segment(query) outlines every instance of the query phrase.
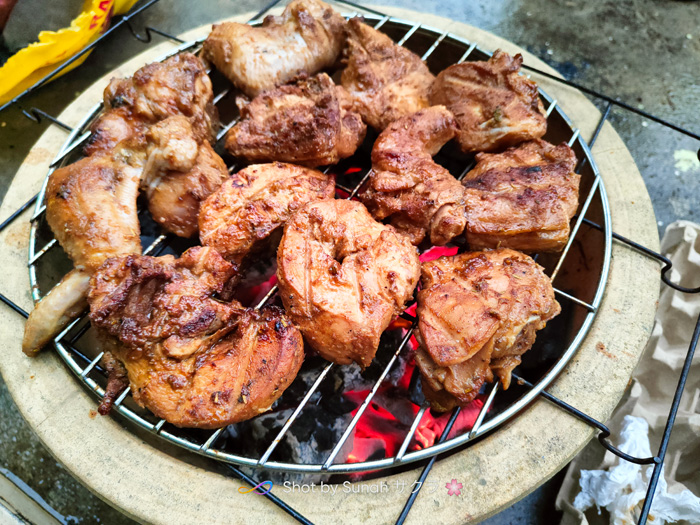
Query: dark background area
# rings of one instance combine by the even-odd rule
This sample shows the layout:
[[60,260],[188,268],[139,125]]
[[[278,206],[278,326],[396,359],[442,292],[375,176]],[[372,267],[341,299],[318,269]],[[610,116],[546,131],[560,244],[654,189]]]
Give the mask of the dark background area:
[[[513,42],[541,58],[571,79],[700,134],[700,81],[700,3],[694,1],[592,0],[581,2],[558,0],[535,0],[471,1],[445,0],[439,2],[384,0],[363,2],[370,7],[389,4],[432,13],[477,26]],[[680,219],[700,219],[700,166],[695,155],[700,143],[629,112],[613,109],[610,119],[634,156],[652,197],[661,234],[668,223]],[[5,387],[0,380],[0,468],[9,470],[46,500],[68,523],[132,523],[73,479],[42,446],[20,416]],[[89,85],[132,56],[161,41],[156,35],[152,45],[136,41],[124,26],[96,49],[83,65],[21,102],[24,107],[36,107],[56,116]],[[162,0],[136,19],[133,26],[140,31],[146,24],[174,34],[236,14],[258,11],[266,1],[206,1]],[[0,113],[0,199],[21,163],[48,124],[37,124],[24,117],[17,106]],[[486,522],[490,524],[544,524],[558,521],[553,501],[561,481],[561,474],[509,510]]]

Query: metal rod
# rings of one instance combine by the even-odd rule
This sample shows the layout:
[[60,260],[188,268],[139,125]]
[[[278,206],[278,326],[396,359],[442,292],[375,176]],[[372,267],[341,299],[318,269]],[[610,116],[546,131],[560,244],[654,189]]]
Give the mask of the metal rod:
[[378,29],[384,25],[390,18],[390,16],[389,15],[385,15],[374,27],[374,29]]
[[558,102],[556,99],[552,101],[552,102],[548,107],[546,111],[546,117],[548,118],[551,114],[555,107],[557,106]]
[[28,265],[30,266],[34,264],[44,255],[52,248],[57,245],[57,240],[58,239],[54,238],[50,241],[38,252],[29,260]]
[[474,437],[480,428],[495,398],[495,396],[499,389],[500,382],[496,381],[494,384],[472,427],[469,433],[469,437],[470,439]]
[[275,284],[255,307],[256,310],[258,310],[264,306],[269,300],[278,290],[278,286],[279,285]]
[[596,312],[598,310],[594,306],[571,295],[557,288],[553,288],[555,293],[564,297],[571,301],[576,303],[592,312]]
[[35,194],[35,195],[22,205],[6,219],[0,224],[0,231],[4,230],[7,226],[13,222],[20,214],[33,204],[34,204],[39,194]]
[[208,450],[211,446],[218,438],[221,434],[225,428],[221,428],[217,429],[207,440],[200,448],[200,450],[204,451]]
[[477,45],[476,43],[472,43],[462,56],[458,61],[457,63],[461,63],[465,61],[472,52],[476,49]]
[[404,456],[409,445],[414,436],[419,424],[423,417],[425,412],[429,407],[427,406],[422,406],[416,415],[410,427],[408,432],[405,437],[400,448],[395,457],[394,462],[400,462],[403,457]]
[[5,294],[0,293],[0,301],[1,301],[12,309],[17,313],[25,318],[28,318],[29,314],[15,303],[4,295]]
[[82,371],[80,375],[82,378],[86,377],[95,366],[99,363],[100,359],[104,356],[104,352],[100,352],[97,357],[92,360]]
[[267,461],[273,452],[279,444],[286,433],[297,418],[301,411],[306,405],[310,399],[334,365],[333,363],[328,363],[323,370],[294,411],[289,417],[273,441],[258,461],[258,465],[263,466]]
[[551,281],[554,281],[560,270],[574,240],[582,222],[584,216],[590,205],[598,187],[600,182],[600,178],[596,177],[578,216],[572,229],[566,244],[557,263],[557,264],[550,277]]
[[[274,503],[293,518],[304,525],[313,525],[313,523],[271,492],[266,492],[263,496]],[[251,487],[254,487],[258,485],[255,480],[244,473],[244,472],[230,464],[226,464],[226,467],[237,477],[243,481]]]
[[372,170],[368,170],[367,172],[353,190],[349,195],[347,199],[349,200],[354,198],[360,190],[365,182],[369,179],[370,175],[372,172]]
[[217,134],[216,139],[217,142],[226,135],[231,128],[239,122],[240,118],[241,117],[235,117],[230,123],[223,127],[221,129]]
[[130,388],[128,387],[123,390],[123,391],[115,401],[112,405],[117,407],[120,406],[126,397],[130,392]]
[[449,33],[448,31],[444,31],[438,38],[425,53],[421,56],[421,60],[425,61],[435,50],[444,39]]
[[58,74],[71,65],[81,57],[90,51],[120,27],[134,17],[150,7],[160,0],[148,0],[144,5],[129,12],[116,22],[106,31],[95,40],[61,64],[51,72],[33,85],[0,107],[0,112],[12,105],[25,96],[32,93],[46,84]]
[[[672,268],[673,264],[671,260],[663,255],[623,236],[613,232],[612,237],[617,240],[626,244],[647,256],[655,259],[662,263],[661,278],[664,283],[675,290],[685,293],[691,294],[700,293],[700,287],[692,288],[684,287],[671,281],[668,273]],[[596,223],[584,217],[583,222],[588,225],[603,232],[602,227]]]
[[91,136],[92,132],[88,130],[85,132],[69,146],[59,153],[59,154],[49,166],[51,168],[56,167],[63,159],[74,151],[80,146]]
[[398,45],[402,46],[421,26],[420,22],[417,24],[413,25],[397,43]]
[[673,428],[685,386],[690,370],[700,335],[700,315],[697,320],[684,363],[678,382],[665,428],[657,457],[654,459],[658,460],[654,468],[640,516],[639,524],[644,525],[647,521],[652,502],[659,479],[663,471],[663,464]]
[[155,251],[168,237],[168,235],[164,234],[162,234],[154,240],[147,248],[143,250],[143,255],[149,255]]
[[73,128],[59,120],[55,117],[37,108],[33,107],[28,110],[21,109],[22,114],[30,120],[34,121],[36,123],[41,123],[43,119],[46,119],[58,126],[69,133],[73,131]]
[[[623,452],[606,440],[611,434],[609,428],[599,421],[578,409],[551,394],[544,389],[539,395],[563,409],[582,421],[600,430],[598,437],[599,442],[607,449],[619,457],[636,464],[644,465],[656,463],[657,457],[641,458],[637,458]],[[512,373],[512,377],[518,384],[527,386],[529,388],[533,388],[533,384],[514,373]]]
[[[414,491],[412,491],[396,522],[397,525],[400,525],[404,523],[421,489],[437,458],[437,456],[433,456],[423,470],[417,481],[419,483],[418,488]],[[455,422],[461,410],[461,407],[457,407],[453,412],[437,443],[441,443],[445,441]]]
[[637,114],[648,119],[663,125],[697,140],[700,140],[700,134],[695,133],[681,127],[647,112],[634,107],[628,104],[596,91],[577,83],[543,71],[537,68],[524,64],[523,68],[534,72],[555,81],[575,88],[583,92],[601,99],[607,102]]
[[340,439],[323,465],[323,470],[327,469],[331,465],[357,424],[382,383],[384,379],[393,365],[401,351],[409,340],[413,333],[415,327],[412,327],[406,334],[394,353],[392,357],[373,386],[371,390],[358,409],[355,415],[346,429]]

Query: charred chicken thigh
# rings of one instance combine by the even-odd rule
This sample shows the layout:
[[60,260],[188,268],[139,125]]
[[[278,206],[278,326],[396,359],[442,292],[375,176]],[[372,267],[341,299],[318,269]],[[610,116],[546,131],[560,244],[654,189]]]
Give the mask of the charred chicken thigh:
[[443,106],[434,106],[394,121],[381,133],[372,150],[372,167],[368,184],[360,194],[360,198],[377,220],[388,219],[397,230],[408,235],[413,244],[419,244],[428,233],[432,244],[443,245],[463,232],[466,222],[464,207],[464,188],[448,171],[433,161],[432,157],[446,143],[456,135],[457,130],[453,115]]
[[294,0],[285,9],[281,16],[267,16],[261,27],[253,27],[244,23],[228,22],[214,25],[211,33],[203,44],[203,56],[212,62],[233,84],[250,97],[254,97],[264,91],[286,83],[303,74],[312,75],[335,64],[345,41],[345,19],[328,5],[320,0]]
[[468,173],[464,180],[467,215],[466,238],[472,249],[506,247],[528,252],[561,251],[568,240],[570,228],[569,224],[578,207],[578,196],[580,176],[574,172],[576,157],[572,149],[566,144],[555,146],[542,140],[530,141],[499,154],[476,154],[477,163],[474,169]]
[[148,159],[141,183],[148,199],[148,206],[153,219],[161,225],[165,230],[181,237],[192,237],[197,233],[200,204],[222,184],[229,176],[225,163],[214,151],[208,141],[198,142],[188,119],[183,116],[173,116],[152,126],[146,134]]
[[358,113],[354,112],[351,101],[343,88],[335,85],[329,76],[323,73],[293,85],[286,85],[262,93],[241,109],[241,121],[232,128],[226,137],[226,148],[230,153],[249,162],[264,162],[275,161],[290,162],[311,167],[333,164],[353,154],[365,138],[366,127]]
[[417,55],[405,48],[394,43],[390,37],[364,23],[358,17],[348,21],[348,41],[345,53],[347,66],[343,71],[341,81],[367,124],[378,130],[383,130],[393,121],[429,106],[429,91],[434,79],[427,66]]
[[310,201],[333,197],[335,189],[334,177],[312,169],[283,163],[271,163],[250,166],[236,173],[203,203],[199,218],[201,243],[214,248],[228,260],[238,264],[261,242],[282,226],[297,210]]
[[417,251],[404,236],[399,234],[390,226],[384,226],[373,219],[361,203],[347,200],[322,200],[306,204],[287,222],[277,255],[277,274],[282,301],[293,322],[299,327],[308,343],[325,358],[339,364],[357,363],[363,368],[369,366],[377,350],[381,334],[410,298],[419,279],[420,265]]
[[112,80],[104,92],[104,111],[91,127],[92,135],[85,149],[85,155],[91,155],[110,150],[123,140],[145,133],[149,126],[172,116],[181,115],[188,118],[198,142],[213,141],[218,123],[217,110],[213,103],[212,86],[203,61],[191,53],[180,53],[163,61],[149,64],[136,71],[132,77]]
[[542,137],[546,133],[547,123],[544,109],[539,97],[536,83],[518,74],[523,60],[520,54],[513,57],[498,49],[487,62],[465,62],[453,65],[440,72],[431,88],[430,97],[431,104],[442,104],[452,111],[459,126],[458,142],[463,152],[493,151],[525,141]]
[[[91,321],[101,332],[115,358],[125,367],[135,401],[172,424],[182,427],[216,428],[247,419],[267,410],[281,395],[297,374],[304,357],[302,336],[280,309],[271,307],[258,311],[244,309],[237,303],[222,302],[215,297],[235,273],[235,268],[211,248],[197,247],[188,250],[177,260],[173,256],[153,257],[132,255],[109,259],[91,279],[89,297]],[[115,373],[114,380],[121,381]]]
[[485,381],[492,381],[495,371],[505,389],[509,387],[511,371],[521,362],[521,357],[534,343],[537,331],[560,312],[550,280],[530,257],[509,248],[490,251],[465,253],[450,257],[444,257],[423,264],[417,311],[420,346],[416,353],[416,362],[422,374],[423,391],[434,409],[445,412],[458,405],[463,406],[472,401]]

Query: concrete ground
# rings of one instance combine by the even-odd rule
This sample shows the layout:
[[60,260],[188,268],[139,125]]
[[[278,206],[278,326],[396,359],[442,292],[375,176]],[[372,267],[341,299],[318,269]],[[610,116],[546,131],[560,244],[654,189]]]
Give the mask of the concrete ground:
[[[700,133],[700,83],[696,82],[700,65],[700,5],[696,1],[589,0],[585,3],[565,0],[445,0],[439,3],[416,0],[365,0],[365,5],[390,4],[434,13],[480,27],[512,41],[534,53],[573,80]],[[700,220],[700,162],[696,159],[700,142],[617,108],[610,117],[631,151],[643,175],[653,199],[660,230],[676,219]],[[90,493],[56,463],[27,427],[0,380],[0,469],[8,469],[33,490],[70,523],[127,523],[131,522]],[[123,27],[90,56],[84,65],[22,102],[25,107],[35,106],[55,116],[88,85],[146,46],[135,39]],[[183,0],[162,0],[134,22],[137,29],[150,25],[175,34],[222,17],[260,9],[266,1],[240,0],[236,1],[214,0],[194,3]],[[0,114],[0,199],[26,154],[48,124],[36,124],[23,117],[16,106]],[[557,520],[553,502],[560,478],[554,480],[506,512],[487,521],[491,525],[506,523],[535,524],[551,523]]]

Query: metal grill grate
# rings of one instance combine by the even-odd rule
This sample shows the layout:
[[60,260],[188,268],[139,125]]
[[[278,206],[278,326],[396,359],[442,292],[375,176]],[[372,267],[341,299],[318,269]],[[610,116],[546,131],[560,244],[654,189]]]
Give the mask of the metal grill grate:
[[[700,318],[693,334],[675,395],[658,455],[650,458],[633,458],[619,451],[607,441],[610,433],[606,426],[543,390],[575,352],[589,327],[602,297],[608,269],[612,238],[662,263],[661,278],[665,284],[684,293],[700,293],[700,288],[683,288],[668,278],[671,261],[659,254],[611,231],[605,191],[587,145],[553,100],[541,93],[546,104],[550,127],[563,135],[559,138],[573,145],[580,162],[578,168],[582,175],[582,196],[586,195],[572,228],[571,240],[558,260],[539,260],[557,280],[557,293],[564,308],[582,308],[586,315],[573,332],[570,343],[557,360],[534,384],[513,374],[518,384],[527,388],[527,394],[505,408],[496,406],[503,395],[496,385],[490,389],[472,431],[451,440],[446,439],[460,410],[454,410],[436,445],[417,454],[405,452],[426,407],[421,408],[395,458],[361,464],[345,465],[332,463],[343,443],[339,443],[322,465],[305,465],[298,469],[269,461],[270,455],[334,365],[329,364],[322,368],[316,380],[268,448],[259,459],[237,457],[214,448],[222,430],[195,438],[188,434],[170,430],[162,420],[157,421],[129,406],[128,389],[117,401],[117,410],[128,419],[169,441],[201,454],[230,463],[305,471],[338,472],[383,468],[430,457],[418,480],[421,484],[426,478],[439,453],[461,445],[495,428],[531,400],[539,395],[600,430],[598,438],[602,445],[624,459],[641,464],[654,464],[654,471],[639,521],[646,522],[680,400],[700,333]],[[394,39],[417,52],[430,61],[434,51],[442,46],[453,45],[464,50],[458,60],[487,58],[488,54],[471,43],[447,33],[442,33],[421,25],[392,18],[377,11],[343,0],[335,1],[373,14],[365,17],[377,27],[387,31],[404,31]],[[99,396],[103,395],[104,372],[98,364],[100,355],[89,355],[75,347],[82,340],[89,339],[89,325],[82,316],[56,337],[55,344],[60,355],[88,388]],[[566,279],[567,267],[573,264],[570,248],[581,236],[581,225],[604,232],[596,253],[600,260],[592,290],[564,291],[559,283]],[[29,267],[35,301],[58,280],[61,272],[36,272],[57,242],[46,231],[43,201],[45,181],[32,220]],[[592,95],[608,103],[590,143],[594,143],[613,106],[635,113],[698,140],[699,135],[605,95],[525,65],[524,68]],[[90,134],[84,130],[101,109],[99,104],[71,134],[51,166],[49,174],[58,166],[67,163]],[[342,439],[347,439],[374,394],[409,338],[409,331],[404,337],[356,416],[350,423]],[[128,22],[131,18],[157,1],[152,0],[117,22],[127,24],[136,38],[148,42],[152,31],[177,43],[181,40],[153,28],[146,28],[146,37],[138,35]],[[156,255],[177,241],[165,235],[155,235],[145,252]],[[301,523],[311,523],[271,493],[264,495]],[[72,129],[51,116],[33,108],[24,114],[36,121],[45,118],[68,130]],[[34,197],[0,224],[1,231],[34,203]],[[404,521],[418,493],[418,489],[411,493],[397,523]],[[25,317],[28,313],[0,293],[0,300]],[[234,466],[228,465],[235,475],[252,486],[256,482]],[[1,108],[6,107],[45,83],[53,73]],[[174,49],[168,56],[185,49],[194,50],[202,41],[184,44]],[[472,166],[463,161],[455,176],[463,177]],[[258,19],[280,0],[275,0],[258,13],[252,23],[259,23]],[[352,187],[338,185],[353,197],[361,182]],[[221,102],[229,92],[225,90],[217,93],[216,102]],[[218,136],[220,140],[235,122],[231,121]],[[271,300],[274,294],[272,289],[258,307]],[[557,141],[548,134],[549,141]]]
[[[547,112],[550,130],[547,137],[553,143],[566,142],[577,151],[582,182],[581,206],[568,243],[557,259],[540,258],[556,285],[558,274],[567,266],[569,249],[578,238],[583,218],[591,205],[595,202],[596,218],[604,227],[604,242],[596,245],[587,254],[597,271],[588,276],[587,282],[596,284],[581,298],[567,287],[567,291],[555,286],[555,291],[565,311],[561,319],[578,317],[566,310],[584,309],[583,321],[567,326],[570,343],[560,351],[553,364],[536,379],[533,388],[511,401],[499,404],[499,388],[496,382],[485,395],[485,401],[473,429],[421,450],[407,451],[426,409],[422,407],[414,419],[396,456],[355,463],[335,462],[384,380],[408,344],[417,320],[405,313],[412,325],[402,338],[368,394],[325,461],[315,464],[294,463],[270,460],[273,452],[334,366],[330,363],[319,369],[317,378],[271,443],[261,443],[262,454],[258,457],[240,455],[215,446],[224,429],[205,434],[178,429],[162,420],[155,421],[126,400],[131,394],[128,389],[116,401],[115,408],[123,416],[164,439],[193,451],[228,463],[284,471],[343,473],[383,469],[422,460],[463,445],[493,430],[515,415],[538,395],[558,374],[577,350],[592,322],[602,297],[607,277],[611,248],[610,215],[603,185],[587,144],[553,99],[541,92]],[[476,45],[446,32],[390,17],[366,16],[367,22],[398,38],[399,43],[420,54],[432,66],[431,55],[441,48],[440,59],[435,65],[435,72],[454,62],[487,59],[490,55]],[[88,334],[89,326],[84,313],[53,340],[58,353],[83,383],[102,398],[105,373],[98,365],[102,355],[79,350],[80,340]],[[46,255],[58,245],[45,224],[44,187],[40,193],[32,221],[29,258],[29,269],[34,299],[39,300],[47,285],[39,282],[56,264]],[[80,144],[89,136],[88,127],[103,107],[99,103],[71,133],[49,172],[75,159]],[[362,170],[354,175],[353,184],[343,185],[347,178],[338,171],[339,189],[353,199],[368,176],[369,151],[365,148],[340,165],[362,166]],[[451,152],[438,157],[461,180],[473,166],[473,161]],[[222,115],[231,113],[232,95],[230,84],[216,92],[215,101]],[[157,254],[171,246],[169,236],[161,234],[151,241],[144,250],[145,254]],[[197,51],[202,41],[194,41],[177,46],[161,60],[181,51]],[[236,116],[222,127],[216,138],[222,143],[226,133],[237,121]],[[276,291],[276,285],[256,307],[260,308],[272,300]],[[229,168],[235,170],[235,159],[230,159]],[[337,169],[332,166],[325,171]]]

